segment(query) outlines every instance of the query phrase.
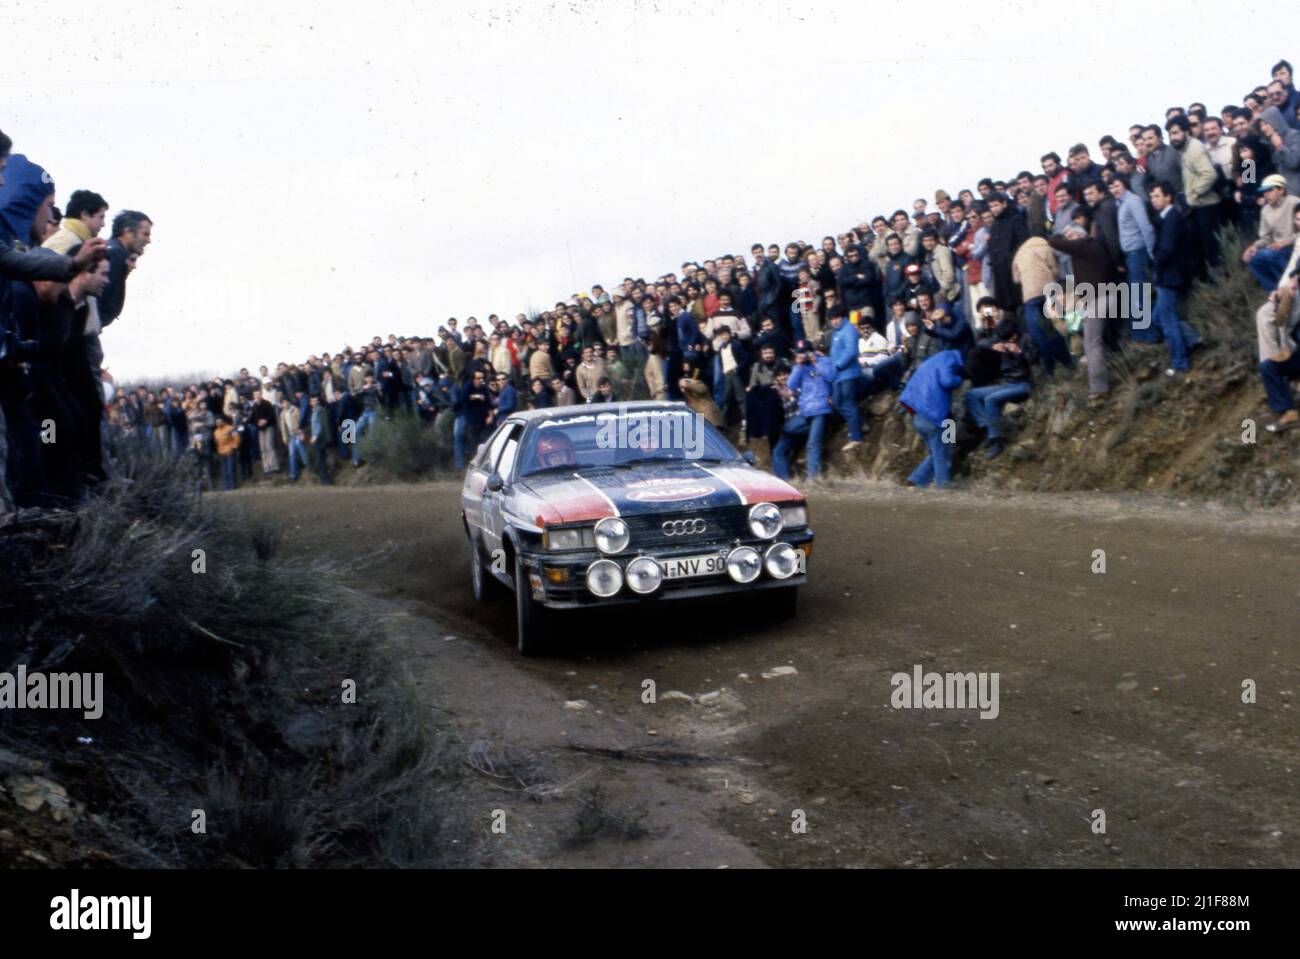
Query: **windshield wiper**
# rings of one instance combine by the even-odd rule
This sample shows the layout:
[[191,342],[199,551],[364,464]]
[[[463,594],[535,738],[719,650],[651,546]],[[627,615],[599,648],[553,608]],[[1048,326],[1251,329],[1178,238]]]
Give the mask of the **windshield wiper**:
[[580,467],[576,465],[556,465],[554,466],[537,468],[529,471],[521,475],[521,479],[525,479],[529,477],[546,474],[564,472],[572,473],[577,471]]
[[645,456],[620,461],[610,464],[616,467],[626,467],[650,463],[684,463],[689,461],[680,458],[656,456]]

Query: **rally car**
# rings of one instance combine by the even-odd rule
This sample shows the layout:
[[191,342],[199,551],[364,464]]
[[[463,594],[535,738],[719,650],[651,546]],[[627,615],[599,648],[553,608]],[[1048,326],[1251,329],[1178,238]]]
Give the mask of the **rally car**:
[[484,442],[468,469],[460,499],[475,599],[485,602],[499,585],[513,591],[517,613],[518,651],[533,655],[543,649],[555,610],[618,604],[650,603],[756,590],[774,618],[793,616],[813,543],[804,496],[789,484],[753,466],[752,453],[742,457],[720,432],[682,403],[648,402],[560,407],[512,414]]

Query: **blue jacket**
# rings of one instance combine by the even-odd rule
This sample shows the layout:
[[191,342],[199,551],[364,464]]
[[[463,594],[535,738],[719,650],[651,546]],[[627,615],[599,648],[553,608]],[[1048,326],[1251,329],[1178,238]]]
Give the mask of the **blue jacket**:
[[[23,154],[11,154],[3,178],[4,184],[0,189],[0,243],[12,250],[16,244],[30,244],[34,217],[46,196],[54,192],[54,185],[41,167],[31,162]],[[27,281],[9,280],[0,277],[0,329],[8,329],[15,321],[10,314],[18,311],[14,299],[19,289],[27,294],[31,307],[35,308],[34,290]],[[35,328],[24,331],[24,338],[33,339],[39,335]]]
[[830,357],[836,372],[836,379],[849,380],[862,377],[863,373],[859,361],[859,330],[846,319],[833,334]]
[[912,258],[903,251],[895,256],[887,256],[885,263],[885,272],[883,280],[885,307],[887,310],[890,302],[901,295],[907,284],[904,272],[906,266],[912,262]]
[[498,396],[496,404],[496,411],[501,419],[515,411],[517,407],[517,393],[514,386],[507,381],[506,385],[502,388]]
[[806,363],[795,366],[788,383],[788,388],[798,395],[798,413],[805,417],[828,415],[831,411],[831,387],[836,377],[835,369],[830,357],[821,354],[817,354],[812,365]]
[[951,394],[962,384],[964,369],[961,355],[956,350],[943,350],[923,362],[915,371],[899,398],[899,402],[937,425],[949,418],[951,407]]
[[1153,282],[1156,287],[1181,290],[1186,283],[1186,268],[1187,252],[1185,220],[1176,207],[1172,206],[1162,214],[1157,214],[1156,220],[1157,234],[1155,249],[1152,255],[1153,265]]
[[693,314],[688,310],[682,310],[672,322],[676,331],[677,349],[687,355],[698,342],[702,342],[698,322]]

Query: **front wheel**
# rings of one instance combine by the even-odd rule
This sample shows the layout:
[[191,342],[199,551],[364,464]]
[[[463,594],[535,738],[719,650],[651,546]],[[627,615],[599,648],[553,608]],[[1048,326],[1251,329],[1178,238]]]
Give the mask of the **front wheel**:
[[515,567],[515,596],[517,616],[517,647],[520,654],[528,656],[541,654],[546,639],[550,617],[549,612],[545,607],[533,600],[526,568],[521,558],[516,556]]
[[467,533],[472,591],[475,601],[481,604],[490,602],[499,587],[495,577],[486,572],[482,555],[472,534]]

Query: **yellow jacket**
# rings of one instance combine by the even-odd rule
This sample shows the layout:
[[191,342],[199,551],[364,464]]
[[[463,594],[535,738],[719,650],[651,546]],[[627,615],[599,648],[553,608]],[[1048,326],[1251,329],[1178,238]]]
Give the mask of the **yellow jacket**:
[[223,423],[214,430],[214,438],[218,455],[226,455],[234,453],[240,448],[241,436],[232,425]]

